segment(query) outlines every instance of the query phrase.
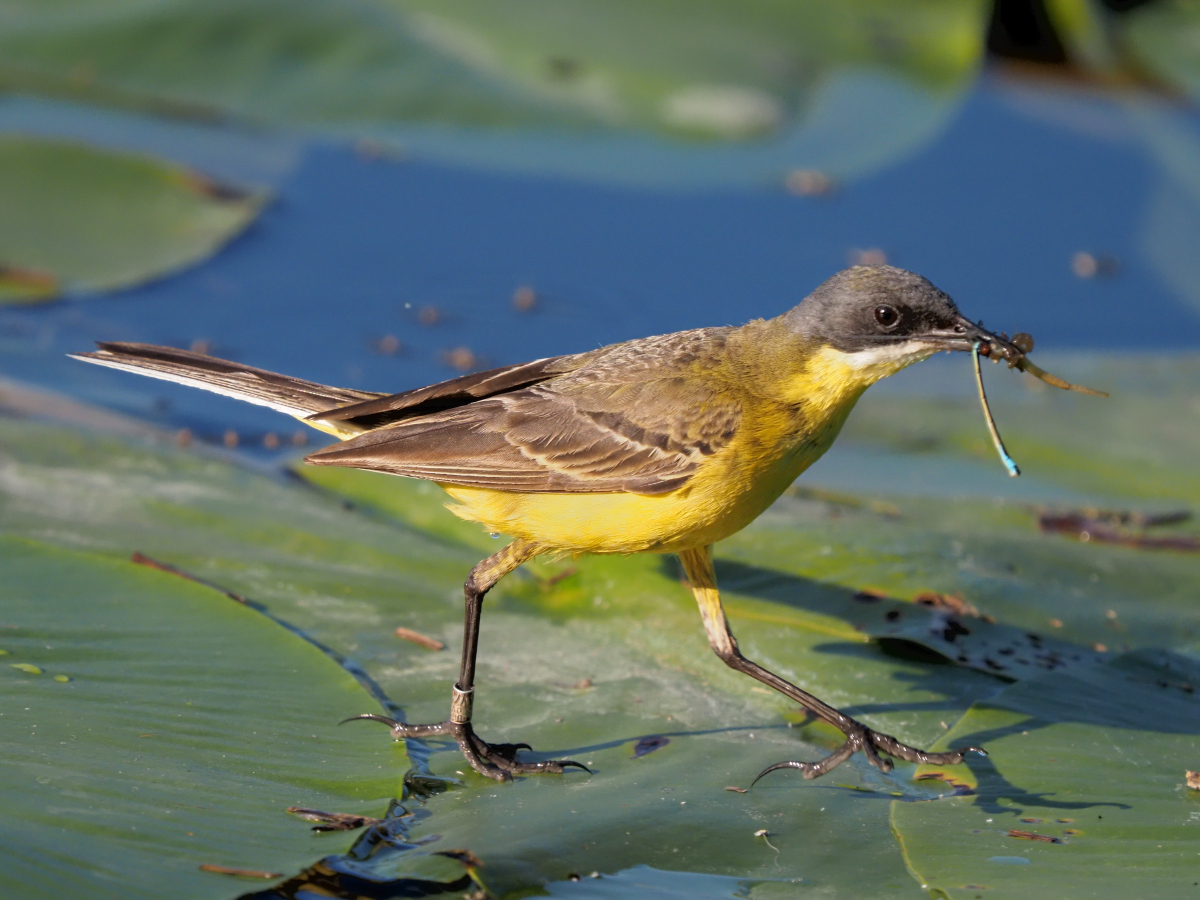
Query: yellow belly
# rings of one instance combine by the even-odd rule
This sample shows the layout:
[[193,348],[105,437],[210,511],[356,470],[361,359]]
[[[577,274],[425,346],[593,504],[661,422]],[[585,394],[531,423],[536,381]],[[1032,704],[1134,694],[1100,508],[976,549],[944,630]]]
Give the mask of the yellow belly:
[[738,441],[706,461],[684,487],[659,496],[627,493],[516,493],[449,484],[439,485],[457,502],[448,508],[462,518],[481,523],[487,530],[535,542],[552,552],[591,553],[677,552],[706,546],[734,534],[760,515],[802,472],[824,453],[840,430],[845,414],[823,425],[820,434],[801,441],[778,442],[786,449],[772,454]]
[[915,360],[887,360],[869,367],[854,364],[841,352],[826,348],[805,358],[794,373],[771,358],[758,385],[771,387],[772,401],[748,392],[742,397],[744,419],[735,440],[705,462],[682,488],[666,494],[650,496],[627,493],[517,493],[449,484],[440,485],[458,504],[449,507],[458,517],[481,523],[487,530],[541,544],[548,552],[589,553],[676,552],[708,546],[737,532],[756,518],[833,443],[858,398],[869,385]]

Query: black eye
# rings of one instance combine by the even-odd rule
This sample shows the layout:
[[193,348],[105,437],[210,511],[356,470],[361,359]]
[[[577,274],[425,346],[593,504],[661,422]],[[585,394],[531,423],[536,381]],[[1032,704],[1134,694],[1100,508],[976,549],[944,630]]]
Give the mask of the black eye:
[[874,315],[878,323],[885,328],[891,329],[899,323],[900,319],[900,314],[897,309],[889,305],[880,305],[875,308]]

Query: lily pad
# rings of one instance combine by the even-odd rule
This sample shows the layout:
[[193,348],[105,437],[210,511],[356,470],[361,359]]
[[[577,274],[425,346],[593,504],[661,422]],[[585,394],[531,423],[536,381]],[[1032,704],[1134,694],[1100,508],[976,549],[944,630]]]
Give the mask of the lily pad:
[[[1185,896],[1195,889],[1200,806],[1185,786],[1185,769],[1200,756],[1200,664],[1193,658],[1162,652],[1144,651],[1119,658],[1108,665],[1070,672],[1016,685],[986,703],[978,704],[944,737],[945,746],[964,741],[986,745],[990,758],[971,760],[969,770],[922,767],[916,776],[939,776],[965,786],[971,793],[923,803],[895,803],[891,814],[912,873],[938,898],[1058,898],[1069,896],[1108,898]],[[1029,864],[1007,865],[1019,859]]]
[[[830,892],[886,897],[918,896],[919,887],[905,872],[887,813],[898,797],[919,808],[946,789],[936,780],[911,781],[912,766],[884,776],[858,759],[815,784],[781,771],[738,794],[765,765],[784,759],[815,759],[839,742],[838,734],[807,722],[781,698],[720,664],[707,647],[692,599],[672,558],[641,557],[539,560],[504,580],[485,602],[476,717],[482,735],[495,740],[530,742],[532,759],[569,756],[595,770],[498,786],[472,774],[448,740],[412,746],[414,776],[452,789],[404,801],[414,815],[401,844],[469,848],[485,861],[484,880],[496,893],[565,889],[570,873],[613,875],[643,867],[756,882],[751,894],[785,895],[799,884]],[[501,544],[443,509],[446,499],[435,486],[372,473],[305,468],[304,479],[239,466],[202,447],[187,450],[90,435],[26,421],[0,421],[0,528],[125,560],[135,548],[254,599],[371,673],[413,722],[444,719],[460,639],[463,577],[473,564]],[[995,635],[1032,632],[1083,648],[1104,640],[1115,649],[1185,643],[1197,572],[1192,557],[1080,542],[1038,532],[1036,510],[1025,504],[949,498],[843,496],[794,490],[749,528],[717,547],[717,570],[734,628],[745,653],[848,712],[911,743],[990,743],[955,726],[965,712],[1007,688],[999,678],[932,658],[895,655],[875,626],[893,608],[928,626],[940,611],[903,601],[927,590],[962,594]],[[323,862],[306,864],[293,884],[330,885],[330,870],[383,880],[415,877],[450,882],[462,871],[434,869],[430,853],[367,851],[386,841],[327,836]],[[441,640],[449,651],[436,654],[394,636],[397,625]],[[386,732],[368,721],[345,725],[369,746],[390,746]],[[307,802],[294,805],[380,817],[380,810]],[[1090,663],[1052,677],[1083,677],[1098,666]],[[887,459],[900,472],[913,454],[899,452]],[[867,589],[898,599],[863,602]],[[955,767],[950,777],[972,778],[970,768]],[[639,741],[658,749],[634,758]],[[1037,822],[1012,826],[1037,833]]]
[[[413,749],[417,771],[462,784],[416,805],[410,842],[441,836],[435,847],[469,847],[485,861],[484,879],[495,892],[528,890],[563,880],[572,872],[618,872],[638,866],[775,882],[800,878],[841,891],[868,885],[872,897],[911,897],[913,888],[888,829],[887,802],[896,793],[927,797],[932,792],[854,762],[817,788],[782,772],[745,795],[724,791],[729,784],[746,786],[762,767],[785,758],[817,758],[838,742],[838,735],[804,723],[786,701],[722,665],[707,646],[694,602],[673,565],[650,556],[547,561],[506,579],[486,601],[475,718],[485,738],[531,742],[534,759],[565,755],[591,763],[596,775],[580,773],[495,785],[469,772],[453,744],[439,739]],[[366,669],[415,722],[445,718],[462,622],[461,583],[470,566],[498,543],[475,528],[462,542],[452,535],[462,524],[440,508],[445,500],[401,479],[356,473],[381,496],[396,488],[415,517],[429,514],[446,527],[428,530],[291,478],[271,477],[195,452],[133,444],[33,423],[0,420],[0,527],[124,560],[134,548],[249,597]],[[998,689],[996,679],[964,670],[890,657],[818,607],[786,604],[729,590],[731,615],[743,647],[754,658],[907,741],[927,744],[976,700]],[[308,859],[346,852],[345,865],[374,879],[451,876],[407,854],[355,858],[351,840],[334,834]],[[387,732],[372,722],[353,722],[338,732],[386,754],[395,753]],[[848,840],[870,864],[871,878],[823,862],[838,856]],[[394,637],[396,624],[443,640],[450,650],[436,654]],[[380,816],[379,806],[349,808],[310,797],[281,804]],[[639,740],[666,737],[670,742],[635,760]],[[317,710],[309,720],[318,730],[339,717]],[[238,859],[243,867],[279,870],[272,862]],[[804,598],[809,583],[792,577],[789,587]],[[778,852],[753,834],[766,827]],[[366,696],[353,712],[378,710]]]
[[147,157],[119,153],[66,142],[9,136],[0,138],[0,204],[6,212],[0,221],[0,303],[37,301],[73,293],[101,291],[127,287],[169,274],[207,258],[252,222],[264,204],[265,195],[222,186],[193,171]]
[[[0,79],[24,90],[203,118],[230,115],[287,125],[322,125],[357,130],[409,122],[435,122],[486,127],[524,125],[612,129],[645,128],[692,136],[741,139],[773,133],[798,117],[820,80],[835,71],[881,69],[924,88],[953,92],[971,78],[981,56],[986,5],[978,0],[869,0],[842,4],[710,3],[699,9],[684,3],[515,3],[500,13],[489,3],[380,0],[334,6],[321,3],[151,2],[76,0],[69,14],[24,2],[8,14],[0,49]],[[158,53],[144,52],[151,39]]]
[[[0,676],[0,774],[6,809],[0,881],[5,897],[158,897],[167,882],[177,897],[213,896],[223,891],[221,876],[200,871],[202,865],[288,872],[321,853],[319,840],[283,812],[289,804],[380,811],[399,790],[403,751],[363,740],[334,726],[338,718],[358,712],[370,700],[354,679],[310,644],[214,591],[141,566],[6,536],[0,540],[1,643],[24,669]],[[66,674],[66,682],[25,674],[37,670]]]

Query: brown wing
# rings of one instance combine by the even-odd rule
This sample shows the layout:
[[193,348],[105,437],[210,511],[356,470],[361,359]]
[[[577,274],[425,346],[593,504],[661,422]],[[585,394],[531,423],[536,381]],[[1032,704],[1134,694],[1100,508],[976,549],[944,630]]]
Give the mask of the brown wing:
[[374,395],[371,399],[316,413],[308,418],[321,421],[346,423],[362,430],[370,430],[394,423],[469,404],[487,397],[529,386],[571,371],[585,364],[596,352],[542,359],[517,365],[507,366],[470,374],[418,389],[386,396]]
[[600,351],[574,372],[543,383],[381,428],[309,456],[310,463],[358,467],[447,483],[523,492],[608,492],[663,493],[683,485],[705,457],[716,452],[730,441],[740,421],[740,403],[704,376],[705,369],[719,361],[724,345],[724,330],[712,329],[632,342]]

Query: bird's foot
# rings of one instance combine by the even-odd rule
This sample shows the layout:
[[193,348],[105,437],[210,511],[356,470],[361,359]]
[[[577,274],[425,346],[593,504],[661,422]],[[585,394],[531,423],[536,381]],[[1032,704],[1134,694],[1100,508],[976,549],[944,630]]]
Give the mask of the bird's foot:
[[872,765],[883,772],[890,772],[893,768],[892,757],[912,762],[945,765],[961,764],[966,753],[975,752],[986,757],[986,751],[978,747],[971,746],[947,752],[928,752],[909,746],[888,735],[876,732],[857,722],[853,722],[852,727],[846,732],[846,741],[833,753],[817,762],[785,761],[773,765],[764,770],[756,777],[755,782],[771,772],[785,768],[799,769],[806,779],[814,779],[829,772],[847,760],[856,752],[863,752]]
[[501,782],[511,780],[515,775],[538,774],[562,774],[567,768],[574,767],[592,773],[584,764],[571,760],[548,760],[524,763],[517,761],[517,754],[522,749],[531,750],[530,745],[524,743],[508,744],[489,744],[475,733],[470,723],[458,723],[451,721],[428,724],[412,724],[402,723],[388,717],[374,714],[366,714],[345,720],[366,719],[380,722],[388,726],[396,740],[448,734],[454,738],[467,761],[477,773]]

